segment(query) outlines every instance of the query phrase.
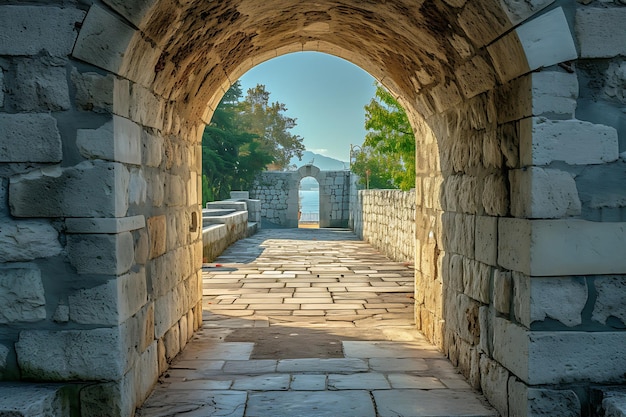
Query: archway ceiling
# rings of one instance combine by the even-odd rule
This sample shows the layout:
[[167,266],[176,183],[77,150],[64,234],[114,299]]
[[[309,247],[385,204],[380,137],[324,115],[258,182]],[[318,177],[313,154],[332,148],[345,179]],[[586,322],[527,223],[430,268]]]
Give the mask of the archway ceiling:
[[[384,84],[409,107],[421,102],[421,107],[433,107],[431,98],[417,98],[420,92],[430,91],[437,85],[446,85],[455,79],[454,70],[461,63],[481,52],[481,48],[511,26],[509,19],[496,0],[435,0],[414,0],[378,1],[362,0],[327,1],[249,0],[238,1],[174,0],[138,0],[130,4],[121,0],[104,0],[140,29],[144,40],[154,47],[154,74],[151,87],[158,94],[184,108],[188,115],[201,117],[207,106],[213,107],[231,83],[257,64],[285,53],[308,50],[330,53],[358,65]],[[145,53],[131,51],[128,57],[131,61],[145,60]],[[150,71],[145,63],[134,63]]]

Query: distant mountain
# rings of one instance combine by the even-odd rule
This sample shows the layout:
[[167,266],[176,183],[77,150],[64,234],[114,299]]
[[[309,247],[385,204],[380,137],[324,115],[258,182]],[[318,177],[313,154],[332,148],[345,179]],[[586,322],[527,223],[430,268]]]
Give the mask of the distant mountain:
[[319,154],[309,151],[304,151],[302,159],[300,161],[296,156],[290,160],[290,165],[296,165],[298,169],[303,166],[311,163],[315,166],[322,170],[342,170],[347,169],[349,165],[348,162],[341,161],[336,159]]

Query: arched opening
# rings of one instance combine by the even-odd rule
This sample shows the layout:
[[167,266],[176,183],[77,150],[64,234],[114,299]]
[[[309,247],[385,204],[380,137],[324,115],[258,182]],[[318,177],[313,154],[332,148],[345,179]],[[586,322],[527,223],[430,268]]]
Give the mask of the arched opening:
[[[556,368],[544,352],[563,348],[577,336],[563,323],[545,329],[532,324],[548,309],[530,297],[557,277],[623,273],[623,254],[615,251],[624,237],[613,227],[564,218],[576,212],[576,190],[569,179],[547,166],[566,157],[541,140],[554,140],[571,125],[584,126],[552,102],[545,108],[536,87],[567,78],[571,67],[558,64],[579,58],[569,27],[577,13],[578,21],[592,20],[598,11],[563,9],[560,2],[462,1],[312,2],[288,4],[277,1],[172,2],[156,0],[132,3],[109,0],[90,6],[8,6],[16,18],[6,23],[19,35],[25,16],[39,15],[36,25],[53,12],[62,26],[39,31],[43,47],[73,71],[57,78],[77,89],[73,105],[45,102],[46,96],[31,107],[11,101],[11,114],[3,115],[19,133],[23,117],[33,117],[55,135],[41,135],[43,147],[27,146],[1,155],[13,164],[1,186],[12,226],[40,229],[52,236],[63,236],[51,246],[32,245],[28,257],[3,254],[8,263],[42,259],[27,267],[32,281],[55,285],[44,310],[16,319],[17,327],[4,344],[11,373],[27,379],[100,381],[81,392],[83,404],[97,405],[104,398],[109,413],[125,415],[146,396],[157,377],[201,324],[201,239],[191,222],[199,213],[200,135],[226,89],[247,70],[266,60],[291,52],[316,51],[339,56],[365,69],[390,90],[407,110],[417,140],[416,221],[416,320],[419,328],[453,360],[476,387],[483,387],[501,410],[526,407],[540,389],[542,395],[558,395],[542,387],[558,383],[623,382],[623,370],[615,366],[596,372],[601,360],[562,378],[561,372],[579,357],[565,353]],[[584,124],[601,142],[591,156],[578,141],[575,163],[586,164],[617,160],[617,134]],[[578,241],[599,241],[608,254],[598,261],[586,245],[557,250],[554,236],[564,233]],[[21,50],[2,49],[13,60],[39,53],[23,45]],[[84,353],[98,348],[108,366],[93,366]],[[105,300],[98,315],[91,310],[94,300]],[[58,63],[46,64],[47,75],[55,76]],[[68,273],[65,282],[54,281],[60,269]],[[605,357],[623,357],[619,350],[600,354]],[[50,108],[63,112],[51,121]],[[53,363],[37,352],[60,358]],[[560,183],[572,192],[556,193]],[[522,355],[509,347],[521,346]]]
[[301,228],[319,228],[320,202],[320,184],[314,177],[306,177],[300,180],[299,189],[299,204],[298,227]]

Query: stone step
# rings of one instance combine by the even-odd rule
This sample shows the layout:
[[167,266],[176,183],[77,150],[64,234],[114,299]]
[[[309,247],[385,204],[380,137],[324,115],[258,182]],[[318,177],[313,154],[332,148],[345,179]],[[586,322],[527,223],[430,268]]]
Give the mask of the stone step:
[[65,385],[52,384],[18,383],[9,382],[5,383],[0,383],[0,416],[23,417],[69,417],[76,414],[72,412],[72,398],[75,398],[77,394],[77,387]]
[[229,208],[217,208],[213,209],[203,209],[202,212],[203,217],[223,216],[224,215],[230,214],[236,211],[235,209]]

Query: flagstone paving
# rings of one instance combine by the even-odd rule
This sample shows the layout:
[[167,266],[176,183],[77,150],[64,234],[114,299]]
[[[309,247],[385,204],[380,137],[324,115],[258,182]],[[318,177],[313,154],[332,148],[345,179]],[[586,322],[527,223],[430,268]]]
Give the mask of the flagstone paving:
[[204,298],[204,325],[173,363],[143,407],[136,412],[139,417],[185,416],[292,417],[349,417],[498,416],[482,396],[473,390],[445,357],[415,330],[413,318],[413,270],[411,264],[392,262],[346,229],[266,229],[231,246],[212,264],[206,265],[203,272]]

